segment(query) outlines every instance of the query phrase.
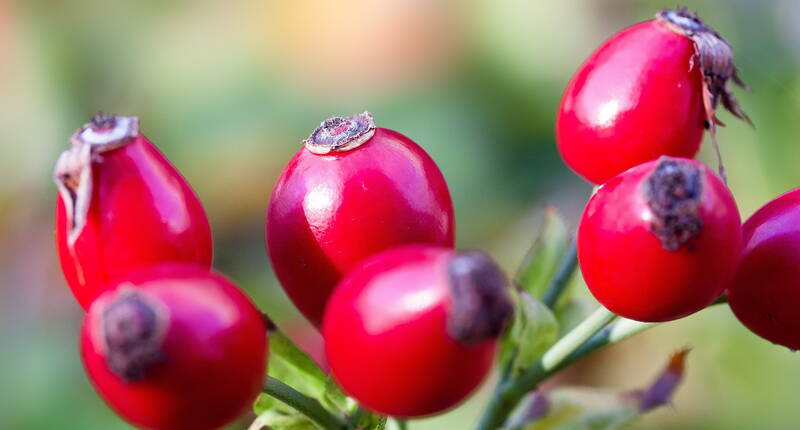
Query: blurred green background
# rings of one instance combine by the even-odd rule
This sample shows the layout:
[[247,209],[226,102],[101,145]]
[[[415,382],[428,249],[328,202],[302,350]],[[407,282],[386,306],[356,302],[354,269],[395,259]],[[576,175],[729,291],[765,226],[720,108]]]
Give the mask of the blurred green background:
[[[297,338],[310,339],[273,278],[263,245],[263,214],[272,185],[302,138],[327,117],[370,109],[379,125],[400,131],[420,143],[439,164],[449,182],[457,210],[459,247],[484,247],[510,270],[522,258],[545,206],[555,205],[574,225],[590,188],[563,165],[554,146],[554,118],[561,92],[581,61],[601,42],[620,28],[651,17],[658,8],[675,6],[673,2],[622,0],[441,0],[241,0],[112,2],[83,0],[0,0],[0,267],[0,429],[106,429],[129,428],[103,405],[85,378],[76,348],[81,312],[61,277],[53,247],[54,188],[50,169],[70,134],[99,110],[140,116],[142,130],[186,176],[206,206],[215,235],[215,266],[239,282],[266,312]],[[797,429],[800,357],[749,334],[723,305],[680,321],[665,325],[598,355],[561,378],[561,382],[624,389],[641,387],[653,377],[671,351],[691,345],[687,378],[672,406],[648,415],[634,426],[639,429]],[[796,0],[685,1],[733,44],[742,77],[754,90],[736,93],[757,127],[753,129],[723,113],[727,125],[719,133],[731,185],[744,217],[777,194],[800,185],[800,26],[800,3]],[[467,428],[485,402],[485,389],[471,403],[445,416],[412,424],[413,429]],[[715,163],[706,144],[700,159]]]

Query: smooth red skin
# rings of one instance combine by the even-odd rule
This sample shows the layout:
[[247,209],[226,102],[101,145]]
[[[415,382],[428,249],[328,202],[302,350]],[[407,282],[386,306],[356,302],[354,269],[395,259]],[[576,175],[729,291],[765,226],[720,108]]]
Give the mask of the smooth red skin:
[[745,245],[740,265],[728,290],[729,305],[740,321],[756,334],[774,343],[796,350],[800,349],[800,278],[800,188],[783,195],[768,203],[747,220],[743,227]]
[[63,200],[58,196],[56,215],[56,240],[62,271],[74,295],[83,308],[87,309],[95,298],[103,292],[111,282],[136,270],[167,262],[195,263],[210,268],[212,260],[212,238],[208,219],[200,202],[188,183],[152,143],[140,134],[126,146],[100,154],[101,160],[92,164],[93,190],[86,227],[75,243],[75,256],[71,255],[67,245],[67,220]]
[[369,409],[383,414],[401,417],[418,417],[441,413],[460,403],[481,384],[491,370],[497,341],[489,340],[469,346],[458,343],[446,333],[446,320],[452,301],[451,291],[447,277],[446,264],[455,255],[451,249],[413,245],[390,250],[370,258],[344,278],[332,296],[326,312],[323,333],[326,343],[326,353],[335,378],[344,390]]
[[84,366],[94,387],[109,406],[124,419],[138,427],[162,430],[197,430],[221,428],[247,410],[261,390],[265,372],[268,347],[266,331],[261,314],[246,296],[230,281],[199,266],[167,265],[135,273],[123,281],[134,284],[137,291],[146,297],[161,303],[169,310],[169,324],[163,343],[164,361],[148,369],[143,380],[127,383],[108,369],[102,345],[98,345],[100,318],[106,305],[118,292],[106,292],[96,300],[87,313],[82,327],[80,346]]
[[735,270],[742,247],[740,219],[734,199],[725,185],[710,169],[695,161],[685,160],[694,164],[702,169],[703,190],[699,213],[703,225],[701,233],[691,240],[692,247],[684,246],[673,252],[663,248],[659,239],[649,229],[647,220],[652,214],[641,194],[645,180],[657,165],[657,161],[649,162],[629,170],[605,183],[590,200],[584,212],[578,231],[578,257],[583,276],[590,290],[598,301],[611,311],[629,319],[650,322],[668,321],[683,317],[705,308],[721,295]]
[[559,151],[569,167],[592,183],[600,184],[629,168],[665,155],[693,158],[698,151],[704,131],[705,115],[702,98],[702,74],[694,57],[695,49],[692,41],[669,30],[656,21],[647,21],[622,30],[599,47],[578,70],[565,91],[557,117],[556,135]]
[[418,243],[454,247],[454,212],[447,184],[433,160],[412,140],[392,130],[378,128],[369,141],[352,150],[332,155],[316,155],[303,148],[293,158],[286,167],[273,190],[266,218],[266,241],[273,268],[287,295],[313,325],[320,327],[327,299],[340,279],[364,258],[398,245]]

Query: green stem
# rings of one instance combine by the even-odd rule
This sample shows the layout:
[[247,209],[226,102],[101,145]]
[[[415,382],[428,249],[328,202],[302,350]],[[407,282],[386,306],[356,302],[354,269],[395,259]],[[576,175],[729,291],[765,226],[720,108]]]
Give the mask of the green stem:
[[548,308],[553,309],[566,288],[576,269],[578,264],[577,253],[577,241],[574,237],[570,242],[569,246],[549,284],[541,300]]
[[567,367],[577,361],[581,358],[607,346],[619,342],[648,329],[659,323],[647,323],[621,318],[618,321],[597,333],[562,360],[554,370],[556,372]]
[[358,423],[364,413],[364,409],[359,405],[354,412],[349,417],[347,425],[348,429],[358,429]]
[[406,420],[398,419],[396,419],[397,426],[399,430],[406,430],[408,429],[408,425]]
[[308,397],[286,384],[272,377],[268,377],[262,390],[267,394],[275,398],[292,407],[326,430],[340,430],[347,429],[347,424],[327,410],[315,399]]
[[516,406],[526,394],[535,388],[542,381],[557,371],[562,367],[562,362],[569,358],[573,353],[594,336],[617,316],[605,308],[602,306],[552,346],[536,363],[524,370],[518,378],[510,381],[501,381],[496,388],[491,400],[476,430],[493,430],[501,427]]

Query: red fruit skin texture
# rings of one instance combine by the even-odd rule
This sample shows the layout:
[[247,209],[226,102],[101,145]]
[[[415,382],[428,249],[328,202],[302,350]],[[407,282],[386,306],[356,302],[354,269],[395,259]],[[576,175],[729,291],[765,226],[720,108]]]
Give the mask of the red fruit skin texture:
[[584,279],[595,298],[608,309],[621,316],[638,321],[659,322],[681,318],[703,309],[719,297],[732,277],[736,267],[742,247],[740,219],[733,196],[718,176],[705,166],[695,161],[682,159],[700,168],[702,185],[701,201],[697,211],[702,224],[702,231],[687,244],[674,251],[664,249],[659,238],[649,230],[649,220],[654,216],[643,196],[642,189],[644,181],[656,168],[658,161],[645,163],[616,176],[600,187],[588,203],[578,229],[578,257]]
[[453,250],[413,245],[390,250],[368,259],[343,280],[332,296],[326,312],[323,332],[328,360],[335,378],[346,392],[367,408],[380,413],[400,417],[422,417],[443,412],[460,403],[479,386],[491,370],[496,346],[496,340],[487,340],[468,346],[456,342],[446,331],[446,320],[452,301],[445,265],[454,255]]
[[752,331],[763,338],[794,350],[800,349],[800,276],[800,189],[795,189],[769,202],[746,221],[743,227],[745,245],[740,265],[728,290],[729,305],[740,321]]
[[704,131],[705,117],[702,94],[703,80],[698,62],[693,59],[695,52],[694,43],[688,38],[671,31],[653,19],[618,32],[598,48],[577,71],[564,93],[557,117],[556,134],[559,151],[570,168],[590,182],[600,184],[629,168],[664,155],[693,158],[698,151]]
[[169,317],[162,348],[163,359],[147,369],[142,379],[127,383],[108,368],[102,340],[102,315],[108,304],[123,291],[125,287],[104,293],[92,305],[86,315],[81,332],[80,347],[84,366],[94,387],[109,406],[129,423],[142,428],[161,430],[203,430],[223,427],[248,409],[261,390],[265,372],[268,347],[266,329],[261,314],[245,295],[231,282],[201,266],[170,264],[137,272],[121,282],[160,305]]
[[372,139],[352,150],[320,156],[302,148],[287,165],[273,190],[266,218],[266,241],[273,268],[287,295],[312,324],[319,328],[328,298],[339,280],[364,258],[398,245],[419,243],[450,247],[454,245],[454,213],[448,187],[440,171],[432,159],[412,140],[392,130],[377,128]]
[[209,223],[201,203],[187,182],[153,144],[139,133],[128,145],[99,154],[100,160],[92,163],[93,188],[86,226],[76,241],[74,257],[67,246],[67,218],[63,199],[59,195],[56,212],[56,239],[59,258],[64,276],[74,295],[84,309],[116,279],[138,269],[168,262],[196,263],[210,268],[212,260],[212,238]]

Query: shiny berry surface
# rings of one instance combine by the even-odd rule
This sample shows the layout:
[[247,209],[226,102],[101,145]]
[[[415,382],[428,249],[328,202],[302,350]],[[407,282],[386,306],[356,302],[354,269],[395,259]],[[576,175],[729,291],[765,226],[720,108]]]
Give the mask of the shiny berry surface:
[[740,220],[737,207],[729,190],[716,174],[705,166],[693,160],[664,157],[658,160],[642,164],[613,178],[599,188],[586,206],[578,231],[578,256],[582,274],[590,290],[600,303],[621,316],[636,320],[653,322],[673,320],[701,310],[720,296],[736,267],[742,247]]
[[745,326],[758,335],[774,343],[796,350],[800,349],[800,268],[800,189],[796,189],[769,202],[746,221],[743,227],[745,245],[741,262],[733,281],[728,289],[729,304],[734,313]]
[[[458,299],[448,272],[448,265],[457,257],[453,250],[444,248],[415,245],[393,249],[369,258],[344,278],[332,296],[326,312],[323,333],[326,340],[326,351],[334,377],[344,390],[367,408],[383,414],[404,417],[417,417],[441,413],[460,403],[477,388],[490,372],[496,348],[496,333],[467,341],[455,339],[465,332],[456,328],[459,318],[453,319]],[[497,313],[467,315],[467,319],[472,323],[492,320]]]
[[86,314],[81,334],[81,352],[85,368],[92,383],[105,402],[129,423],[142,428],[162,430],[196,430],[221,428],[247,410],[261,389],[265,373],[267,347],[265,326],[261,314],[244,294],[228,280],[199,266],[165,265],[132,274],[97,299]]
[[447,184],[433,160],[412,140],[392,130],[377,128],[372,136],[353,149],[325,154],[314,153],[305,146],[294,156],[282,173],[272,193],[266,218],[266,241],[273,268],[283,288],[300,311],[316,326],[320,325],[327,300],[337,282],[360,261],[376,253],[399,245],[418,243],[452,247],[454,243],[454,214]]

